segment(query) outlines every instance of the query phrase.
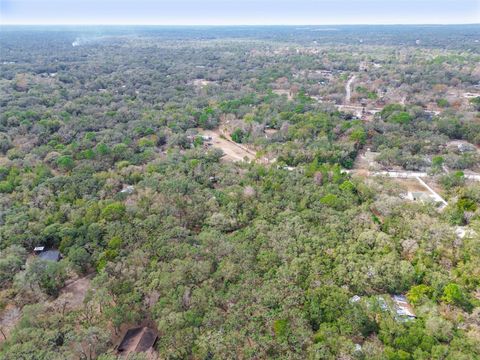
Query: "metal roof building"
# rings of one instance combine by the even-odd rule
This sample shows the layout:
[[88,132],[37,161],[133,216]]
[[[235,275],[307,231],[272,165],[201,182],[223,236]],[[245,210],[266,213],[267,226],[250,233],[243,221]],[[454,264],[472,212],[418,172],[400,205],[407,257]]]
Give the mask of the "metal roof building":
[[57,250],[49,250],[41,252],[38,255],[38,257],[44,260],[57,262],[60,260],[61,256],[60,252]]

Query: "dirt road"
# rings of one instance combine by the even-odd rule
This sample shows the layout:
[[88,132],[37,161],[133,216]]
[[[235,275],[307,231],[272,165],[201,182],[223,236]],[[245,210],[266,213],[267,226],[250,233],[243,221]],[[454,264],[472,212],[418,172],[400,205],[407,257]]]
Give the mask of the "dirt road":
[[350,104],[351,98],[351,87],[356,78],[356,75],[353,75],[347,82],[345,86],[346,95],[345,98],[345,103],[346,105]]

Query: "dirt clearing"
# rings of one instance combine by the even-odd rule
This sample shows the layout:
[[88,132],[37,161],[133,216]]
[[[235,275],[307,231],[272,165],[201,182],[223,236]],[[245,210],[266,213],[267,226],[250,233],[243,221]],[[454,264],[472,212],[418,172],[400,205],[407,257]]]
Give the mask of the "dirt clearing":
[[73,310],[77,309],[81,307],[88,291],[90,288],[92,275],[90,275],[71,282],[64,287],[60,292],[58,298],[53,301],[53,304],[62,307],[66,310]]
[[396,178],[392,180],[397,183],[407,190],[407,191],[414,192],[420,192],[429,193],[427,189],[415,179],[413,178],[408,178],[404,179],[398,178]]
[[224,153],[224,159],[230,161],[244,161],[246,157],[248,161],[254,160],[256,156],[255,152],[249,149],[242,145],[238,144],[233,141],[226,138],[225,135],[222,136],[219,131],[207,130],[201,130],[201,133],[205,136],[211,137],[211,140],[205,141],[212,144],[212,146],[221,149]]
[[280,96],[281,96],[285,95],[289,101],[293,99],[293,97],[290,90],[280,89],[274,89],[276,90],[272,90],[272,92]]

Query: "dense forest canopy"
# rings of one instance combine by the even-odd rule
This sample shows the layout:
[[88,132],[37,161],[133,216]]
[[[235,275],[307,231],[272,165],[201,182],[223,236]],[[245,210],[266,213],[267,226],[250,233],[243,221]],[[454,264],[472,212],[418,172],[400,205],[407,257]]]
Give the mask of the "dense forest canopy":
[[[155,358],[166,359],[480,359],[480,25],[457,26],[206,27],[1,27],[0,45],[0,359],[116,359],[119,342],[130,327],[147,326],[159,333],[152,353],[130,354],[129,359]],[[60,256],[60,261],[45,260],[47,251]]]

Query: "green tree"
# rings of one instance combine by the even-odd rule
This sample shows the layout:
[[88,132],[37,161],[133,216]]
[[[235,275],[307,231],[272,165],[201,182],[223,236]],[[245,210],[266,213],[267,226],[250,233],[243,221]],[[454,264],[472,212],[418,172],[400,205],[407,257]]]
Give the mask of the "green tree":
[[2,287],[6,287],[7,283],[11,281],[16,273],[20,270],[25,263],[27,257],[27,253],[25,249],[18,245],[11,245],[0,252],[0,284]]
[[356,142],[362,145],[364,145],[366,141],[367,137],[367,135],[364,129],[362,128],[356,128],[351,132],[350,137],[351,140]]
[[107,205],[102,209],[101,213],[101,217],[106,220],[109,221],[114,221],[119,220],[125,215],[126,209],[125,205],[123,203],[119,202],[114,202],[112,203]]
[[420,285],[413,286],[408,292],[407,296],[409,300],[411,303],[416,305],[420,304],[427,299],[433,294],[433,290],[431,287],[424,284],[420,284]]
[[394,123],[405,125],[409,124],[412,120],[412,118],[410,114],[406,112],[397,112],[399,113],[395,113],[388,118],[388,121]]
[[232,140],[238,143],[242,143],[244,140],[246,136],[246,134],[242,129],[236,128],[231,135]]
[[74,167],[74,161],[72,157],[68,155],[63,155],[65,156],[60,156],[56,161],[58,167],[63,170],[72,170]]
[[450,283],[446,286],[445,286],[441,300],[448,304],[459,306],[467,310],[471,310],[472,306],[466,295],[458,284]]
[[91,256],[84,248],[80,247],[71,247],[68,253],[68,259],[72,264],[76,271],[82,274],[87,272],[91,264]]
[[470,102],[474,107],[477,111],[480,111],[480,96],[470,99]]
[[60,290],[64,285],[66,278],[66,273],[64,263],[60,262],[51,261],[35,258],[27,266],[25,273],[25,281],[32,289],[32,286],[37,285],[42,291],[51,296],[57,296]]

